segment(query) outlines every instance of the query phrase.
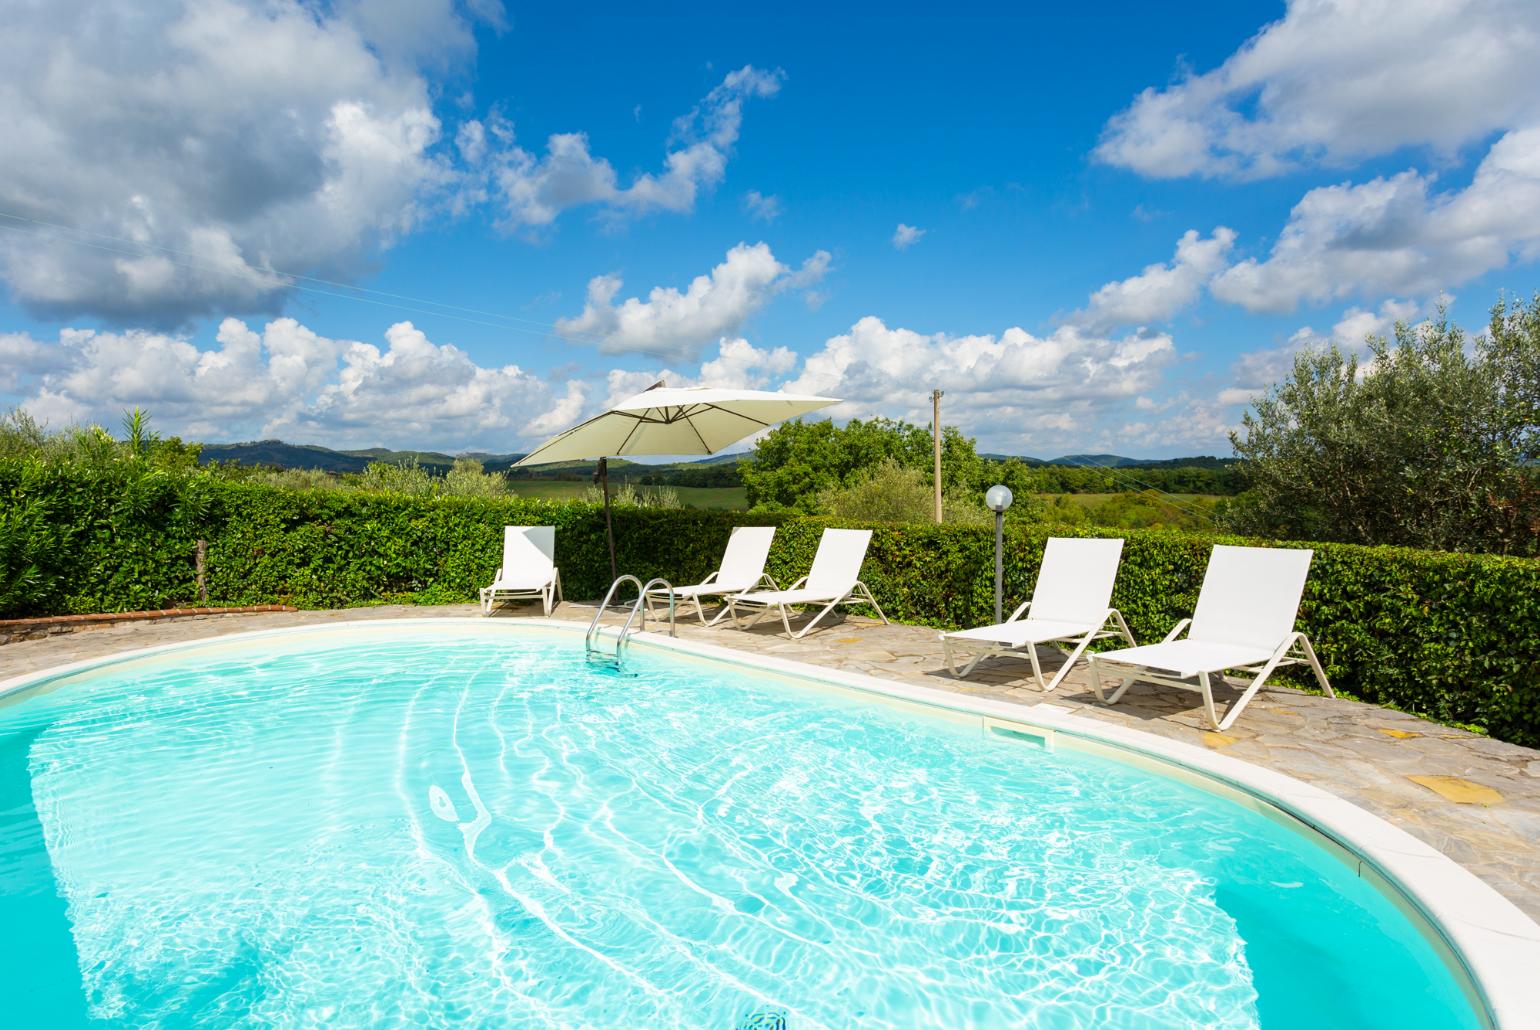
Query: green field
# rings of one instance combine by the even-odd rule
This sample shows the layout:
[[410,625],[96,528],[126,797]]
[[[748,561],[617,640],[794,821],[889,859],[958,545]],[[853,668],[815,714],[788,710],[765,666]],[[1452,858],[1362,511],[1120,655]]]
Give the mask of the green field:
[[[1044,493],[1035,495],[1046,502],[1050,502],[1055,498],[1063,497],[1069,503],[1090,509],[1098,508],[1112,499],[1127,495],[1118,493],[1082,493],[1066,494]],[[1190,507],[1195,506],[1195,502],[1202,504],[1212,503],[1218,500],[1217,495],[1199,494],[1167,494],[1163,493],[1158,496],[1164,501]]]
[[1100,526],[1106,528],[1145,528],[1162,526],[1197,531],[1211,531],[1216,527],[1215,510],[1223,498],[1214,495],[1192,494],[1160,494],[1153,491],[1138,493],[1037,494],[1037,498],[1044,506],[1044,516],[1047,521]]
[[[678,493],[682,506],[705,509],[743,509],[747,507],[745,487],[672,487]],[[581,498],[589,488],[588,484],[581,482],[555,481],[515,481],[510,484],[511,491],[521,497],[548,500],[567,500]]]

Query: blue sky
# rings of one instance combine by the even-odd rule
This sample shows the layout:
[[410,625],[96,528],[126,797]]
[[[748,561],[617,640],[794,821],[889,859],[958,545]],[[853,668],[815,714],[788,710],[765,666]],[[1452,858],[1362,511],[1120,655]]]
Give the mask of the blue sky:
[[929,389],[946,390],[945,415],[991,451],[1043,455],[1092,450],[1151,456],[1223,452],[1247,400],[1286,371],[1293,352],[1423,319],[1445,297],[1458,323],[1478,329],[1497,294],[1540,290],[1540,12],[1519,0],[1189,4],[1180,20],[1156,4],[1033,9],[805,6],[721,11],[451,2],[220,0],[185,4],[60,4],[17,12],[0,50],[0,279],[0,405],[25,407],[56,425],[147,407],[162,430],[217,441],[275,436],[306,443],[521,450],[654,380],[814,391],[846,399],[833,415],[927,418]]

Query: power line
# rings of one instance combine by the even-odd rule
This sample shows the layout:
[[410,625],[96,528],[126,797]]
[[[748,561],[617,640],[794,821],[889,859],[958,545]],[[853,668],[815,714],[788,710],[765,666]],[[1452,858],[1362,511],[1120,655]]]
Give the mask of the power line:
[[1211,525],[1217,525],[1212,516],[1196,507],[1189,507],[1171,499],[1175,496],[1138,479],[1124,469],[1120,469],[1114,466],[1087,462],[1071,464],[1069,467],[1096,469],[1107,472],[1116,479],[1121,477],[1126,481],[1160,496],[1165,504]]
[[[0,229],[128,257],[159,256],[180,267],[231,277],[259,281],[270,288],[282,287],[335,299],[350,300],[421,315],[448,318],[472,324],[554,340],[573,341],[601,347],[605,340],[583,333],[553,333],[549,323],[496,312],[359,286],[275,269],[233,268],[217,265],[176,249],[30,217],[0,210]],[[649,350],[633,351],[659,361],[670,360],[671,355]],[[121,245],[113,246],[60,234],[71,233]]]

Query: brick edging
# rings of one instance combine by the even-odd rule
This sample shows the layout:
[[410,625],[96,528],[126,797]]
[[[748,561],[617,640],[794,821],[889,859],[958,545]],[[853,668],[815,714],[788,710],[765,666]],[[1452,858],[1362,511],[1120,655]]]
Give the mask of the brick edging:
[[181,608],[125,612],[59,615],[12,619],[0,619],[0,631],[12,631],[95,624],[123,621],[149,620],[179,617],[276,612],[293,612],[298,610],[295,606],[275,604],[249,606]]

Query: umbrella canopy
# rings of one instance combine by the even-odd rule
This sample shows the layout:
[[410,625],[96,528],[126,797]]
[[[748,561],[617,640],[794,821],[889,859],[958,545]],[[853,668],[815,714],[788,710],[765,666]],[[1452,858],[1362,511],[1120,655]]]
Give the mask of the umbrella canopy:
[[520,466],[567,461],[598,459],[596,478],[601,482],[612,577],[617,575],[613,524],[611,516],[606,460],[608,456],[709,454],[786,419],[839,403],[835,398],[760,391],[707,388],[667,388],[663,383],[625,400],[604,413],[550,439],[514,464]]
[[712,453],[779,422],[838,403],[835,398],[761,391],[708,388],[668,388],[659,386],[626,399],[604,413],[550,439],[514,464],[518,466],[615,456],[650,455],[702,455]]

